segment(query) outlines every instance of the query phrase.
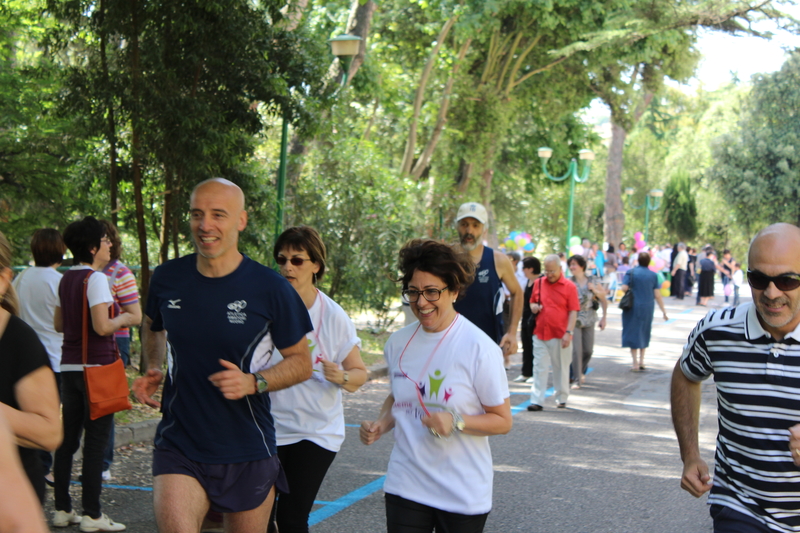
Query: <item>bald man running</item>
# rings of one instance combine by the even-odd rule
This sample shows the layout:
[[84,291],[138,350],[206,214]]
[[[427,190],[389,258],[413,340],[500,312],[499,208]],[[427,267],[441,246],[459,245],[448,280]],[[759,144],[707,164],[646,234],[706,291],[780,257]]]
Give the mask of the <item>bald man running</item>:
[[[223,513],[226,533],[266,531],[276,488],[285,490],[285,481],[276,452],[275,431],[267,392],[282,389],[310,378],[312,370],[306,335],[312,328],[305,305],[288,282],[272,270],[238,252],[238,235],[248,224],[241,188],[223,178],[200,182],[191,195],[191,229],[197,253],[164,263],[155,270],[149,290],[143,334],[143,349],[150,371],[132,384],[137,400],[162,410],[163,418],[157,429],[153,462],[155,515],[160,533],[198,533],[208,509]],[[151,398],[164,378],[161,369],[166,356],[169,364],[161,404]],[[264,371],[275,348],[279,349],[284,360]]]
[[[672,380],[672,415],[684,466],[680,487],[698,497],[710,490],[708,501],[716,533],[759,533],[800,530],[800,469],[800,426],[796,425],[800,418],[800,228],[789,224],[774,224],[759,232],[750,244],[748,282],[752,289],[753,302],[712,311],[695,327],[674,370]],[[698,440],[701,382],[712,374],[714,378],[718,400],[719,433],[717,439],[713,483],[706,463],[701,457]]]

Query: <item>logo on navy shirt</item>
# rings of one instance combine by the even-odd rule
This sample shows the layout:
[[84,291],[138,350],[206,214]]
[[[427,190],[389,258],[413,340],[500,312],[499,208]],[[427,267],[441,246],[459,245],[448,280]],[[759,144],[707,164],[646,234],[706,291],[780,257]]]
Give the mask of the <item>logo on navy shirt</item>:
[[479,283],[488,283],[489,279],[489,269],[484,269],[486,270],[482,270],[477,273]]
[[241,311],[247,306],[246,301],[242,300],[238,300],[233,302],[232,302],[227,305],[228,313],[227,312],[229,322],[233,324],[244,324],[247,318],[247,314]]
[[174,300],[169,300],[168,299],[169,303],[167,307],[170,309],[181,309],[180,305],[177,304],[182,301],[180,300],[182,299],[178,299]]

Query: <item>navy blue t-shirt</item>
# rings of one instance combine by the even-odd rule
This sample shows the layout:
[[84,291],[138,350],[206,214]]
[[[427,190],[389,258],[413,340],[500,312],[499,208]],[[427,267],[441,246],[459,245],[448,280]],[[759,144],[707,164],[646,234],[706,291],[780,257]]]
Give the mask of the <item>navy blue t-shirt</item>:
[[313,328],[306,308],[295,289],[279,274],[245,256],[235,272],[220,278],[208,278],[198,273],[196,253],[164,263],[155,270],[150,285],[146,314],[153,320],[152,331],[166,330],[168,367],[162,399],[162,420],[157,429],[155,446],[175,450],[193,461],[212,464],[229,464],[265,459],[276,453],[275,433],[268,394],[249,395],[239,400],[227,400],[207,377],[224,369],[217,360],[222,359],[236,363],[245,373],[265,369],[274,350],[294,346]]

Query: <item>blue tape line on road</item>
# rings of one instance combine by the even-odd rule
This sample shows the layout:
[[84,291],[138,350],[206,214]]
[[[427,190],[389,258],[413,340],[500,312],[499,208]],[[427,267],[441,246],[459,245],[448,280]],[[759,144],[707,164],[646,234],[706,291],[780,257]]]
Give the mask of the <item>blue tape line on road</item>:
[[[154,488],[150,487],[143,487],[123,485],[103,484],[103,488],[115,489],[122,490],[132,490],[139,491],[152,492]],[[74,485],[82,485],[81,481],[71,481],[70,483]]]
[[[679,313],[679,315],[681,315],[693,312],[694,311],[693,307]],[[668,325],[673,323],[677,321],[677,319],[671,319],[661,324],[664,325]]]
[[322,508],[310,513],[308,525],[312,526],[332,516],[383,488],[385,476],[381,477],[355,490]]

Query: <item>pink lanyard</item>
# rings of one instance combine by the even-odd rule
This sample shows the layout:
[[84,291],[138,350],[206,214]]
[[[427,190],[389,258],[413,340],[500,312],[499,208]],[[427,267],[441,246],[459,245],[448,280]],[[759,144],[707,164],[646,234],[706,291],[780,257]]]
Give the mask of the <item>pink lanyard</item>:
[[456,316],[447,329],[444,335],[439,341],[429,356],[423,368],[418,381],[414,382],[402,368],[401,363],[406,350],[422,325],[419,323],[411,337],[405,346],[398,360],[398,368],[403,376],[414,383],[415,388],[419,402],[424,412],[429,417],[430,413],[425,406],[419,384],[425,375],[430,364],[436,352],[458,319],[461,314],[457,313]]
[[327,359],[324,355],[322,349],[322,345],[320,340],[319,333],[321,330],[323,322],[325,309],[325,303],[321,293],[317,288],[317,297],[320,302],[320,317],[317,325],[312,332],[320,349],[319,351],[321,359]]

